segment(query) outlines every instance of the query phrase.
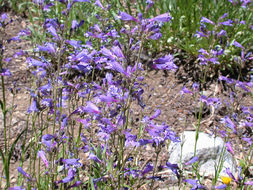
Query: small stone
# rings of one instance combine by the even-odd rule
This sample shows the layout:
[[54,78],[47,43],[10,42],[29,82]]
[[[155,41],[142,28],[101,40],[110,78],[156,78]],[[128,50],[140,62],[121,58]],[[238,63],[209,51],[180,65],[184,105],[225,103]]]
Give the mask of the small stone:
[[[218,163],[219,158],[222,153],[224,146],[224,141],[219,137],[215,137],[205,133],[200,132],[197,144],[196,151],[196,156],[198,156],[199,168],[199,173],[204,176],[215,176],[215,163]],[[194,157],[195,135],[195,131],[185,131],[181,136],[181,142],[173,143],[170,144],[169,149],[170,157],[168,161],[173,164],[180,164],[180,157],[183,164],[189,161]],[[234,160],[231,154],[226,150],[225,151],[224,156],[223,160],[224,160],[223,166],[221,171],[223,172],[226,168],[230,168],[231,171],[234,175],[236,172],[236,165]],[[190,165],[187,169],[185,166],[185,169],[191,171],[192,169]]]

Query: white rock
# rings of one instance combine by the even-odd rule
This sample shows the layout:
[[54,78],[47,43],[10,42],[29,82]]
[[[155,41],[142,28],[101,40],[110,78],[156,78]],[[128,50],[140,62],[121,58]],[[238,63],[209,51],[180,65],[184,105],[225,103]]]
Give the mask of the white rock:
[[[215,162],[217,164],[223,149],[226,148],[222,139],[223,138],[211,136],[208,134],[200,132],[197,144],[196,151],[196,156],[198,156],[199,166],[199,174],[206,176],[215,176]],[[181,163],[185,163],[189,161],[194,157],[195,135],[195,131],[186,131],[180,136],[181,142],[177,143],[171,143],[169,147],[169,151],[170,157],[168,161],[173,164],[180,164],[180,157],[181,159]],[[223,167],[221,171],[224,171],[228,167],[234,175],[236,172],[236,165],[234,160],[231,154],[226,150],[225,151],[224,156],[223,161],[224,159]],[[191,170],[191,166],[187,169]]]

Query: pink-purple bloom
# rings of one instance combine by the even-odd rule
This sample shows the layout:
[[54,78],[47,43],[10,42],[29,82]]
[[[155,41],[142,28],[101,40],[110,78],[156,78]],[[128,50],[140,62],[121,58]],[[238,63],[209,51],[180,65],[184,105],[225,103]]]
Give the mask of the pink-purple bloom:
[[47,168],[49,167],[47,158],[46,157],[45,152],[43,150],[39,150],[41,151],[38,151],[37,155],[38,153],[38,157],[40,157]]

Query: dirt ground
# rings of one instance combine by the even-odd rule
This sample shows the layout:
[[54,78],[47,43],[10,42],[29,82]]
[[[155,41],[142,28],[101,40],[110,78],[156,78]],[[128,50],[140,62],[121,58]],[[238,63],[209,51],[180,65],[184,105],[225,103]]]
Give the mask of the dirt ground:
[[[152,115],[156,109],[160,109],[163,113],[155,120],[158,122],[165,122],[175,130],[179,134],[186,130],[195,130],[194,125],[196,122],[195,116],[196,108],[200,108],[198,102],[199,97],[194,98],[188,94],[184,94],[183,96],[179,93],[184,85],[190,89],[193,83],[197,79],[193,77],[193,71],[186,72],[187,59],[183,61],[186,63],[182,64],[182,60],[178,58],[177,59],[176,63],[179,67],[178,71],[165,73],[162,71],[157,71],[151,70],[146,73],[146,77],[144,81],[145,87],[144,103],[147,104],[143,115]],[[31,73],[27,70],[25,60],[26,60],[25,56],[13,57],[16,51],[31,49],[29,42],[25,41],[21,42],[12,42],[7,44],[5,58],[12,57],[12,59],[7,66],[13,74],[6,82],[7,88],[12,87],[13,83],[16,83],[16,87],[21,89],[14,99],[15,103],[15,107],[12,118],[12,123],[7,123],[11,132],[11,138],[12,140],[25,128],[26,124],[27,110],[30,101],[27,89],[31,86]],[[226,115],[227,111],[225,106],[221,106],[214,114],[208,107],[204,108],[203,117],[201,121],[200,130],[207,133],[213,133],[214,129],[218,126],[222,127],[219,120]],[[211,97],[214,96],[224,100],[228,99],[231,88],[224,87],[224,85],[216,80],[216,81],[210,83],[206,89],[204,89],[204,94]],[[28,25],[29,22],[18,16],[11,15],[14,21],[12,23],[7,29],[5,38],[16,36],[21,29],[25,29]],[[21,144],[17,144],[15,151],[15,155],[11,164],[11,171],[16,171],[11,174],[11,184],[16,184],[18,161],[20,154],[20,148]],[[164,181],[156,184],[161,187],[161,188],[171,186],[173,182],[173,177],[167,173],[160,173]],[[238,161],[242,156],[240,150],[244,145],[239,143],[239,139],[235,136],[232,136],[232,144],[239,146],[234,146],[235,152],[235,157]],[[240,105],[244,105],[246,106],[253,105],[253,99],[245,95],[240,101]],[[161,153],[159,158],[161,164],[165,164],[169,156],[166,150]],[[141,112],[137,109],[133,111],[134,120],[139,123],[141,116]],[[3,147],[3,138],[2,117],[0,115],[0,146]],[[154,156],[149,149],[145,153],[144,157],[152,160]],[[8,103],[14,98],[8,90],[7,95]],[[24,171],[28,167],[24,164]],[[189,60],[187,64],[191,64]]]

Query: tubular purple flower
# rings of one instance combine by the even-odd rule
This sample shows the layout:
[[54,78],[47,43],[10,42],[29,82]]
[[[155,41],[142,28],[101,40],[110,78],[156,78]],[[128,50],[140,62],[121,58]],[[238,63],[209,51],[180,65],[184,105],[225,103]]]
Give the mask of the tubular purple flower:
[[227,36],[227,32],[225,30],[221,30],[217,35],[219,37],[223,36]]
[[242,49],[244,49],[244,48],[239,42],[235,41],[231,44]]
[[0,75],[3,76],[11,76],[12,74],[9,69],[2,68],[1,72],[0,70]]
[[154,34],[153,34],[147,37],[149,39],[153,40],[157,40],[161,38],[162,36],[163,35],[159,32]]
[[103,55],[112,60],[116,60],[114,59],[116,58],[110,50],[104,47],[99,51],[103,54]]
[[83,165],[78,161],[81,159],[77,159],[73,158],[74,159],[62,159],[62,162],[68,165],[72,165],[73,167],[73,165],[81,167],[79,166]]
[[97,106],[93,103],[91,101],[87,101],[87,103],[85,104],[87,104],[85,108],[82,110],[85,112],[93,114],[100,114],[101,112]]
[[33,100],[27,111],[29,114],[33,112],[39,112],[39,110],[37,106],[37,102],[34,98]]
[[227,185],[225,184],[223,184],[221,185],[213,187],[216,189],[226,189],[227,187]]
[[67,189],[70,189],[74,187],[78,187],[84,182],[78,181],[77,181],[72,185],[68,186]]
[[73,29],[77,28],[78,24],[79,23],[75,20],[72,20],[71,29]]
[[100,95],[99,97],[100,101],[110,103],[114,102],[118,102],[118,100],[109,95],[105,96],[107,95]]
[[166,166],[164,166],[172,170],[173,173],[176,174],[176,175],[179,180],[180,176],[178,172],[179,168],[177,164],[171,164],[170,162],[166,162]]
[[88,157],[88,159],[92,160],[98,163],[101,163],[102,162],[97,156],[92,153],[90,153]]
[[125,58],[123,53],[121,49],[120,50],[119,46],[113,46],[111,49],[114,54],[120,58]]
[[48,148],[52,148],[52,139],[56,138],[55,137],[54,135],[46,134],[47,135],[43,135],[42,138],[42,143],[46,145]]
[[27,190],[21,186],[15,186],[17,187],[11,187],[7,189],[9,190]]
[[152,0],[146,0],[147,8],[146,6],[146,11],[148,11],[154,4]]
[[200,21],[202,23],[208,23],[214,25],[216,24],[212,21],[206,18],[207,17],[202,17]]
[[56,52],[55,48],[55,44],[53,43],[48,43],[43,46],[37,45],[39,50],[40,51],[44,52],[48,52],[50,54],[55,54]]
[[253,181],[248,181],[243,184],[248,185],[253,186]]
[[225,172],[227,173],[229,177],[235,181],[237,181],[232,173],[229,168],[226,168]]
[[169,55],[171,54],[167,55],[161,58],[154,60],[155,63],[160,63],[158,64],[153,64],[153,66],[151,66],[155,69],[168,70],[174,70],[174,71],[178,68],[173,62],[173,55]]
[[148,163],[144,169],[141,173],[141,176],[143,176],[149,172],[153,170],[153,165],[150,164],[152,163]]
[[40,157],[44,163],[47,168],[48,168],[48,162],[44,151],[41,150],[40,152],[39,150],[37,154],[39,155],[36,157]]
[[230,142],[228,142],[224,145],[226,145],[228,152],[230,152],[233,156],[234,154],[234,152],[232,146]]
[[124,12],[119,11],[121,12],[119,12],[119,17],[121,20],[128,21],[132,21],[139,22],[137,21],[139,20],[134,17]]
[[67,43],[75,48],[79,48],[81,44],[81,41],[71,40],[66,40],[66,44]]
[[95,5],[103,9],[104,11],[105,9],[102,4],[100,0],[96,0],[94,4]]
[[65,179],[59,180],[60,181],[56,182],[57,184],[62,183],[68,183],[72,181],[73,181],[74,177],[75,177],[76,173],[75,169],[71,168],[68,170],[68,174],[67,177],[63,178]]
[[49,32],[55,37],[58,39],[59,38],[55,28],[51,25],[49,25],[51,26],[47,28],[48,32]]
[[192,185],[193,187],[190,189],[193,190],[206,189],[203,185],[199,184],[198,180],[188,179],[184,180],[184,181]]
[[24,171],[21,167],[18,167],[18,172],[25,176],[29,181],[33,181],[32,180],[31,176]]
[[226,81],[227,83],[232,84],[234,83],[234,80],[226,77],[224,76],[220,76],[219,79],[220,80]]
[[30,57],[27,58],[28,67],[35,66],[42,67],[46,67],[46,64],[40,61],[34,59]]
[[33,0],[33,4],[34,3],[38,5],[43,5],[44,1],[45,0]]
[[236,127],[234,123],[232,121],[228,116],[224,116],[226,117],[221,119],[221,123],[223,123],[227,125],[227,128],[228,126],[231,130],[232,128],[233,133],[236,134],[237,134]]
[[115,71],[117,71],[127,76],[129,76],[129,73],[126,72],[122,65],[115,61],[110,61],[112,62],[107,62],[107,66],[104,68],[108,69],[111,69]]
[[193,157],[192,159],[185,163],[185,165],[190,165],[198,161],[198,156]]
[[227,17],[228,14],[226,13],[224,13],[224,15],[218,19],[225,19],[223,18]]
[[228,26],[233,26],[233,21],[229,19],[229,20],[222,22],[218,23],[221,25]]
[[157,109],[154,114],[154,115],[149,118],[149,120],[152,120],[156,118],[161,114],[161,110],[159,109]]
[[249,143],[250,147],[252,143],[252,138],[248,138],[245,137],[241,139]]
[[151,19],[148,20],[151,22],[155,21],[158,22],[168,22],[173,18],[168,14],[170,13],[165,13],[160,15],[159,15]]
[[2,15],[1,13],[1,21],[2,23],[8,18],[7,13],[3,13]]
[[181,95],[186,94],[193,94],[192,91],[191,91],[186,87],[184,86],[180,92]]

